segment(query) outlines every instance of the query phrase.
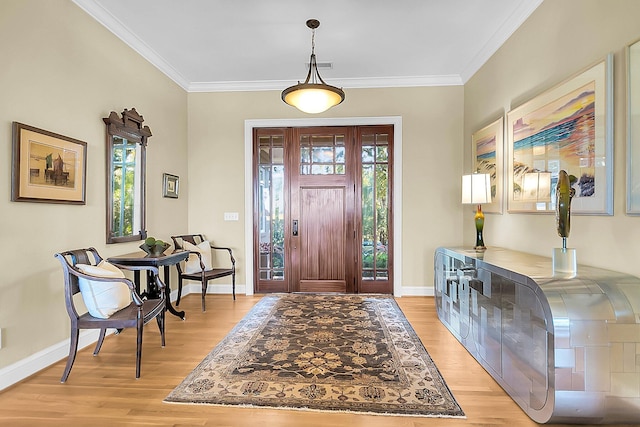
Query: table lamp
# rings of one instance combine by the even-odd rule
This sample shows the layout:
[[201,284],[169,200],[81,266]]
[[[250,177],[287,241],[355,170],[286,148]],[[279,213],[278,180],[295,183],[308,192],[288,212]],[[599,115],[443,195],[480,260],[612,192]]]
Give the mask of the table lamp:
[[485,250],[486,248],[483,239],[484,216],[481,207],[481,203],[491,203],[491,186],[489,174],[485,174],[473,173],[475,174],[465,175],[462,178],[462,204],[477,204],[477,210],[474,218],[476,227],[476,239],[475,250]]

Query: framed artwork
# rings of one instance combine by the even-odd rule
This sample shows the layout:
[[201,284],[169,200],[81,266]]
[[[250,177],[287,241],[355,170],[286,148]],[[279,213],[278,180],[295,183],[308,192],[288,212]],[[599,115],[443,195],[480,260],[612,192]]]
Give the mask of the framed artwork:
[[13,121],[12,181],[11,200],[16,201],[73,204],[85,204],[86,188],[86,142],[81,141]]
[[179,190],[179,177],[175,175],[164,173],[163,176],[163,197],[174,198],[178,198]]
[[503,148],[504,118],[500,117],[499,119],[479,130],[472,135],[472,171],[490,175],[491,183],[491,191],[492,203],[484,204],[482,208],[484,212],[503,214],[503,171],[504,167],[503,158]]
[[626,47],[627,71],[627,182],[627,195],[626,212],[630,215],[640,215],[640,40]]
[[[565,170],[570,176],[575,193],[571,207],[573,214],[604,215],[613,215],[613,119],[612,108],[613,88],[612,79],[613,55],[609,54],[605,59],[557,86],[541,94],[507,114],[507,204],[509,212],[555,212],[556,200],[555,188],[560,170]],[[524,196],[530,192],[523,185],[526,174],[543,172],[550,177],[550,191],[545,199],[532,200]]]

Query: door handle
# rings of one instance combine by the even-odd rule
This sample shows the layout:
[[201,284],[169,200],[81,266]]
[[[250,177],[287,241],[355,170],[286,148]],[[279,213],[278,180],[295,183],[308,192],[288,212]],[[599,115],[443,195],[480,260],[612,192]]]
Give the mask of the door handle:
[[293,220],[292,231],[292,235],[294,236],[298,236],[298,220]]

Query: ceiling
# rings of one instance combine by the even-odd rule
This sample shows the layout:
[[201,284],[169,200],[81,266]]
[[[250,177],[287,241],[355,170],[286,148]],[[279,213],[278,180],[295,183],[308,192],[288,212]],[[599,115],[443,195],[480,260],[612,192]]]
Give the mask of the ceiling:
[[321,21],[315,36],[315,51],[318,62],[332,65],[320,68],[320,74],[327,83],[345,88],[455,85],[464,84],[491,56],[544,0],[531,0],[240,0],[72,0],[79,6],[187,91],[193,92],[259,90],[281,90],[305,79],[311,50],[311,31],[305,24],[310,17]]

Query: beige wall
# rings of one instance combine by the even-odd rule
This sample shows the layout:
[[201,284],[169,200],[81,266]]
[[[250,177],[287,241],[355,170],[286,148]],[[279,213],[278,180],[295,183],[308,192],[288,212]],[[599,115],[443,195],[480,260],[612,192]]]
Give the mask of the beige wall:
[[[187,97],[184,91],[108,31],[68,0],[1,0],[0,6],[0,135],[2,182],[0,189],[0,322],[3,346],[0,350],[0,369],[69,338],[69,321],[64,306],[61,267],[52,254],[62,250],[91,246],[107,256],[130,252],[137,248],[137,243],[105,245],[105,127],[102,121],[112,110],[120,113],[123,109],[135,107],[154,134],[149,140],[147,178],[147,228],[152,235],[167,239],[172,233],[187,230],[187,194],[177,200],[161,198],[162,172],[169,172],[181,176],[182,184],[187,185]],[[13,120],[87,142],[87,186],[86,205],[82,206],[10,202],[12,136],[11,125]]]
[[[4,101],[0,105],[0,142],[4,151],[4,185],[0,186],[0,261],[3,274],[0,280],[0,327],[3,333],[0,369],[67,340],[69,327],[63,301],[61,268],[52,254],[65,249],[95,246],[105,257],[137,250],[137,243],[105,245],[105,130],[101,119],[113,110],[135,107],[154,133],[149,140],[147,178],[147,229],[151,235],[165,239],[184,231],[202,232],[235,249],[238,256],[239,284],[244,284],[244,121],[248,119],[309,118],[280,102],[279,92],[188,94],[68,0],[3,0],[0,4],[0,92]],[[463,87],[364,89],[348,90],[345,104],[319,117],[360,117],[403,116],[403,195],[403,210],[402,263],[403,285],[423,289],[432,285],[432,254],[437,245],[461,243],[461,213],[457,194],[462,167]],[[88,143],[87,205],[81,206],[10,202],[11,156],[11,122],[16,121],[81,140]],[[180,199],[161,198],[162,172],[180,175]],[[236,223],[223,221],[223,212],[240,212],[241,220]]]
[[[52,254],[60,250],[93,245],[106,256],[135,251],[137,243],[106,245],[104,233],[105,211],[104,125],[100,119],[113,110],[136,107],[153,131],[148,150],[148,204],[147,227],[151,235],[165,239],[183,231],[202,232],[235,249],[240,270],[239,284],[244,284],[245,242],[244,122],[248,119],[284,119],[309,118],[282,103],[277,92],[193,93],[189,95],[68,0],[3,0],[0,4],[0,95],[0,144],[3,150],[4,185],[0,186],[0,268],[0,327],[3,333],[0,369],[68,339],[68,320],[64,308],[60,268]],[[640,265],[635,260],[635,242],[640,240],[639,218],[625,216],[625,172],[624,45],[640,37],[635,17],[640,16],[640,3],[636,0],[547,0],[464,87],[348,89],[345,104],[317,117],[363,117],[402,116],[403,170],[402,214],[403,287],[427,289],[432,283],[432,253],[438,245],[474,244],[472,209],[459,205],[460,176],[471,169],[470,134],[507,111],[614,51],[615,55],[615,216],[574,216],[570,244],[578,249],[579,262],[625,271],[640,276]],[[80,206],[10,202],[11,158],[11,122],[17,121],[88,142],[87,205]],[[546,255],[558,244],[553,215],[507,214],[487,215],[485,239],[488,245],[501,246]],[[161,198],[162,172],[180,175],[181,193],[179,200]],[[240,212],[238,223],[223,221],[223,212]]]
[[[464,149],[465,171],[471,170],[471,134],[504,113],[602,59],[611,51],[614,55],[614,216],[573,216],[568,246],[577,248],[578,262],[625,272],[640,276],[640,264],[637,259],[640,236],[640,218],[625,216],[626,167],[625,94],[625,65],[624,46],[640,37],[640,27],[637,19],[640,14],[640,2],[633,0],[546,0],[465,86],[464,128],[465,144]],[[552,248],[561,246],[561,239],[557,234],[554,215],[512,214],[506,213],[502,215],[487,214],[485,222],[485,244],[550,256]],[[473,215],[471,210],[464,210],[464,241],[470,245],[474,243]]]
[[[461,210],[459,204],[459,177],[461,173],[463,87],[448,87],[373,89],[347,89],[345,103],[314,118],[402,116],[402,147],[403,193],[396,197],[402,197],[403,210],[402,259],[402,285],[407,288],[420,288],[431,287],[433,282],[433,251],[441,244],[461,244]],[[210,93],[189,93],[189,226],[192,231],[201,231],[221,245],[228,245],[233,248],[240,267],[238,283],[245,284],[245,235],[243,215],[245,208],[244,153],[244,121],[250,120],[310,118],[281,102],[280,92],[260,92]],[[239,212],[241,216],[239,222],[224,222],[223,212]]]

